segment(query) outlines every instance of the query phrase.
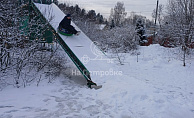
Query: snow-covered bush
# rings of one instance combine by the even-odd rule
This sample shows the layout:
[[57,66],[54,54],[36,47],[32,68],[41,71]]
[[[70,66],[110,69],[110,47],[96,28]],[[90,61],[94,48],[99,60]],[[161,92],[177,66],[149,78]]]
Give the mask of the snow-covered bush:
[[39,83],[41,80],[46,78],[50,82],[55,76],[59,76],[61,70],[66,69],[65,64],[67,59],[58,55],[55,50],[51,51],[51,48],[44,43],[41,43],[43,38],[44,32],[47,28],[47,24],[46,24],[37,16],[35,12],[29,12],[29,8],[28,4],[18,4],[18,1],[12,0],[6,1],[8,0],[2,0],[0,3],[0,43],[0,76],[0,89],[8,85],[12,85],[16,87],[27,86],[34,82]]

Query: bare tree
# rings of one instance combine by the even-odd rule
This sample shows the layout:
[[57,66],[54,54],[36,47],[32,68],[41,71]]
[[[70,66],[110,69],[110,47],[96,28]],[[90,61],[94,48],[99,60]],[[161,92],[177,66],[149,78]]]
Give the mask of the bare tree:
[[190,44],[194,39],[194,24],[193,26],[194,22],[194,1],[192,0],[169,0],[167,7],[167,15],[164,20],[165,24],[165,27],[168,27],[168,30],[163,29],[166,33],[167,34],[174,40],[175,45],[181,45],[184,53],[183,54],[183,65],[185,66],[186,55],[188,50],[188,47]]
[[[49,21],[46,22],[42,20],[32,8],[30,12],[29,9],[28,3],[19,5],[16,0],[12,0],[8,1],[4,0],[0,2],[0,11],[2,8],[4,12],[0,12],[0,24],[1,28],[0,37],[0,44],[1,50],[0,54],[1,58],[0,83],[0,90],[2,86],[11,85],[18,87],[25,86],[30,83],[36,81],[36,78],[37,77],[42,74],[51,78],[55,76],[58,76],[61,70],[65,69],[65,64],[66,60],[59,56],[59,54],[56,54],[56,50],[50,51],[50,47],[46,47],[44,46],[46,42],[44,39],[45,37],[45,33],[48,29],[49,22],[53,19],[53,15],[49,11]],[[50,81],[53,79],[49,79],[49,83]],[[38,75],[36,76],[31,76],[33,75]],[[63,65],[62,60],[64,63]]]
[[111,9],[111,13],[109,17],[109,22],[113,22],[111,21],[113,20],[115,24],[115,26],[119,26],[122,25],[122,24],[124,21],[127,14],[127,12],[125,12],[125,10],[124,3],[122,2],[117,2],[117,3],[114,8],[115,9]]

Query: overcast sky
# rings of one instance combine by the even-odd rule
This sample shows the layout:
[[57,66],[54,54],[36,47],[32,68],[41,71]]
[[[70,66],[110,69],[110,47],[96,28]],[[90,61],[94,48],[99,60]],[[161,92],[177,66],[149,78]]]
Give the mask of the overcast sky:
[[[61,2],[66,2],[72,5],[78,4],[81,8],[85,8],[87,10],[94,10],[97,12],[95,13],[100,13],[105,17],[107,18],[110,14],[111,7],[112,8],[114,8],[116,4],[119,0],[58,0]],[[123,2],[125,7],[125,11],[127,12],[127,15],[131,15],[130,14],[133,10],[137,14],[145,16],[150,19],[152,18],[151,15],[153,11],[156,7],[157,0],[122,0],[119,2]],[[168,0],[159,0],[159,4],[161,4],[166,5],[167,1]]]

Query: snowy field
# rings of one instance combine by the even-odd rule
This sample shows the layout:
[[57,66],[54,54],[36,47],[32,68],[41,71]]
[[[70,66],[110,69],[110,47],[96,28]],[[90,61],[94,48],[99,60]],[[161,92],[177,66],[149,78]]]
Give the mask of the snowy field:
[[[98,90],[86,88],[85,79],[81,76],[73,76],[70,78],[66,78],[63,74],[51,83],[47,83],[47,81],[42,81],[38,87],[36,85],[32,85],[25,88],[14,88],[10,86],[0,91],[0,118],[194,118],[194,58],[187,58],[186,68],[182,66],[182,62],[179,54],[177,54],[177,49],[171,49],[162,47],[158,45],[151,45],[151,46],[139,48],[138,63],[137,60],[137,55],[126,54],[125,57],[124,65],[119,65],[117,61],[116,61],[103,68],[121,72],[119,75],[102,75],[93,81],[104,86]],[[73,65],[72,63],[72,68],[76,68]]]

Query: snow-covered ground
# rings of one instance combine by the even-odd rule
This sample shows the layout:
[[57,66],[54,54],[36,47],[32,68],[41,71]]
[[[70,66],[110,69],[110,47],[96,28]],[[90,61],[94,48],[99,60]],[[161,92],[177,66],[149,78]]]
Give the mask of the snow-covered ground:
[[[119,65],[117,62],[106,64],[104,68],[109,69],[105,75],[100,75],[98,79],[95,79],[95,83],[102,84],[102,88],[97,90],[88,88],[85,84],[85,79],[81,76],[76,76],[74,75],[70,78],[66,78],[63,74],[51,83],[47,83],[47,81],[42,81],[39,86],[32,85],[25,88],[14,88],[10,86],[0,91],[0,118],[193,118],[194,116],[194,59],[190,58],[187,60],[186,67],[183,67],[180,55],[177,54],[177,49],[171,49],[162,47],[158,45],[151,45],[151,46],[139,48],[138,63],[137,60],[137,55],[126,54],[125,57],[124,65]],[[119,73],[115,74],[117,70]],[[103,67],[103,64],[99,65]],[[72,68],[74,68],[72,63]]]

